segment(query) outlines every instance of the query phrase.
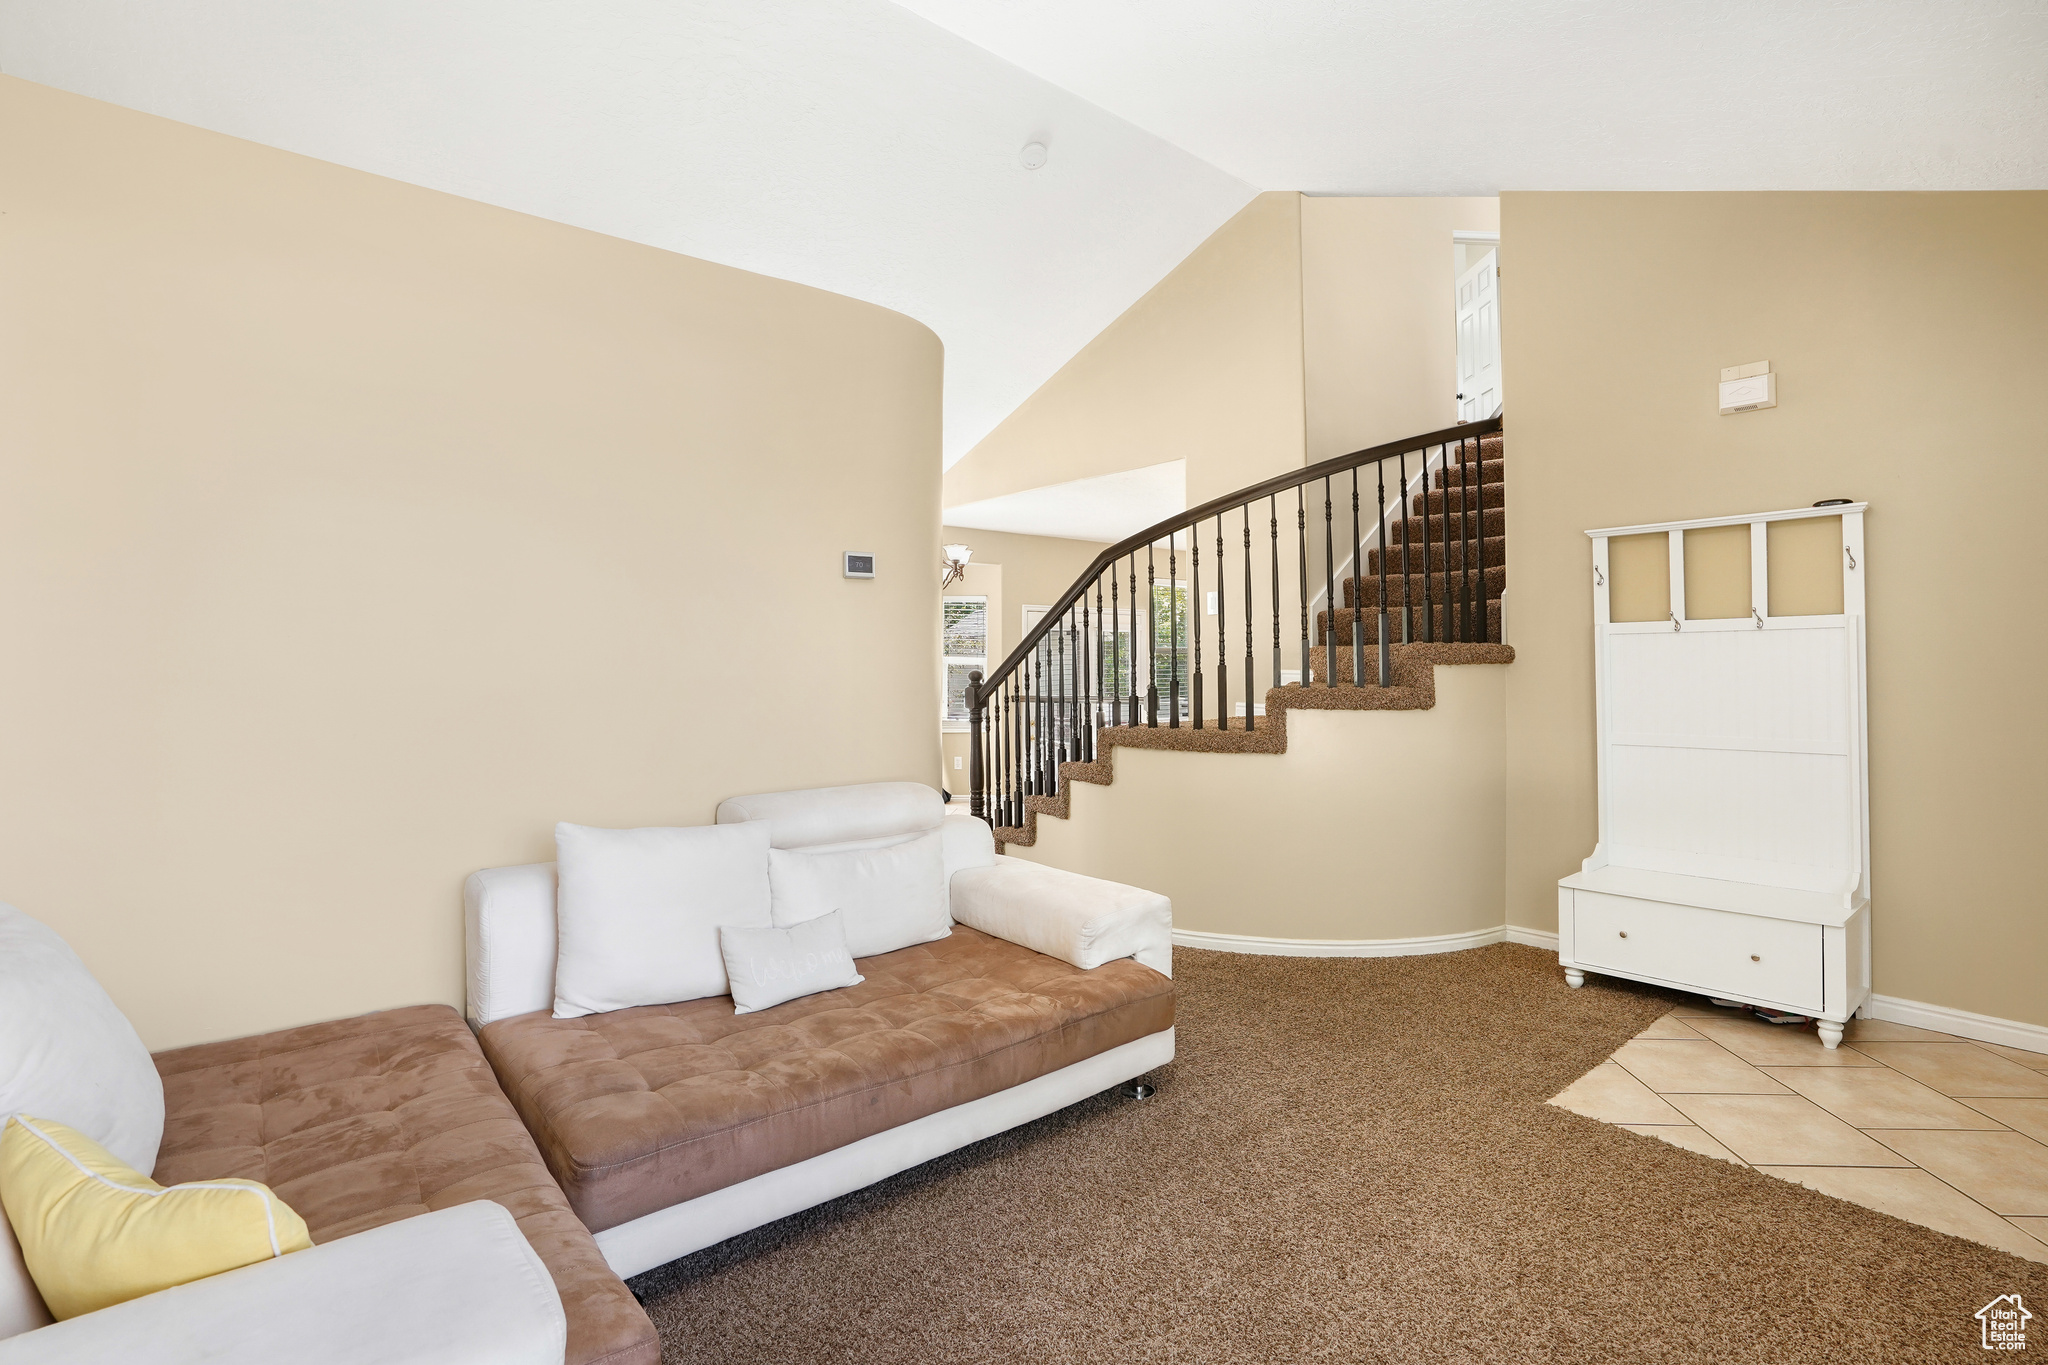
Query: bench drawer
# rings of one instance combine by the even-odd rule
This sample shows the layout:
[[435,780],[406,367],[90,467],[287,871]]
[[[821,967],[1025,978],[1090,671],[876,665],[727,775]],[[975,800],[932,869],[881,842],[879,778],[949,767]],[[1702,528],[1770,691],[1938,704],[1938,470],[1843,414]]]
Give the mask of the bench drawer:
[[1575,889],[1573,893],[1573,956],[1577,963],[1634,977],[1648,978],[1708,993],[1781,1004],[1812,1014],[1823,1010],[1823,926]]

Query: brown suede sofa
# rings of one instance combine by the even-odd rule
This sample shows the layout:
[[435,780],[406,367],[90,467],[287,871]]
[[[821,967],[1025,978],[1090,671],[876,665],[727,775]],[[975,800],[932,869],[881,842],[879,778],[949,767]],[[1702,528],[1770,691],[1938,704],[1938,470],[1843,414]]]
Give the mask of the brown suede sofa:
[[996,854],[985,822],[948,813],[935,790],[906,782],[738,797],[720,805],[719,824],[766,820],[769,850],[840,854],[940,836],[951,931],[945,936],[855,960],[862,981],[742,1014],[728,995],[556,1017],[557,881],[553,863],[474,873],[466,888],[470,1019],[487,1057],[572,1208],[617,1276],[630,1277],[1141,1076],[1172,1060],[1171,907],[1163,896]]
[[18,1017],[0,1037],[18,1056],[0,1070],[0,1108],[84,1125],[164,1185],[238,1177],[263,1182],[305,1220],[315,1247],[49,1325],[10,1236],[1,1244],[0,1355],[32,1363],[137,1359],[253,1361],[482,1360],[577,1365],[658,1365],[661,1343],[623,1279],[1150,1072],[1173,1057],[1170,907],[1162,896],[995,855],[986,823],[945,815],[929,787],[882,784],[727,801],[719,820],[771,820],[775,848],[881,848],[941,829],[951,926],[942,937],[857,960],[863,981],[741,1015],[729,995],[554,1019],[555,891],[551,864],[478,873],[467,887],[471,1023],[443,1005],[410,1007],[150,1055],[62,940],[20,912],[0,907],[0,1007]]
[[541,1011],[488,1024],[479,1041],[574,1211],[594,1233],[607,1230],[999,1092],[1173,1027],[1172,981],[1128,958],[1087,971],[959,924],[946,939],[857,961],[865,982],[739,1016],[724,997],[558,1020]]
[[489,1199],[508,1210],[552,1276],[568,1326],[566,1365],[657,1365],[661,1350],[651,1321],[604,1259],[551,1175],[460,1015],[445,1005],[410,1007],[155,1055],[164,1090],[165,1130],[154,1176],[159,1184],[242,1177],[266,1183],[303,1218],[316,1245],[433,1210]]

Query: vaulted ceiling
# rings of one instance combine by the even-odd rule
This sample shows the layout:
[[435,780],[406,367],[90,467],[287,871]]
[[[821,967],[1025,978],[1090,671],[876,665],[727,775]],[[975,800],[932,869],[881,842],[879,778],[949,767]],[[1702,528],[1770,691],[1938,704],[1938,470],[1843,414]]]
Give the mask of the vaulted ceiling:
[[[1252,6],[1229,0],[678,0],[362,0],[344,5],[252,0],[10,0],[0,8],[0,71],[337,163],[861,298],[916,316],[947,343],[946,461],[957,458],[1260,188],[1367,194],[1470,194],[1529,188],[1947,189],[2048,187],[2048,11],[2039,0],[1847,0],[1804,6],[1748,0],[1702,7],[1659,0],[1470,0],[1462,5],[1329,0]],[[1049,149],[1045,166],[1026,170],[1018,152],[1034,140]]]
[[1503,190],[1941,190],[2048,188],[2048,7],[2039,0],[1723,0],[1710,4],[1652,0],[1292,0],[1274,5],[1210,0],[902,0],[906,7],[1257,186],[1337,194],[1408,195],[1493,194]]

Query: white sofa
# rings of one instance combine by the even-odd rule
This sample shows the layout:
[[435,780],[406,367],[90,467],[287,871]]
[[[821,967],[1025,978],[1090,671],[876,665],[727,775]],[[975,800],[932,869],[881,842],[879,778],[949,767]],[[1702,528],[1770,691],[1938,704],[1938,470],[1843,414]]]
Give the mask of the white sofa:
[[[0,1216],[0,1363],[218,1365],[563,1365],[566,1327],[563,1307],[547,1268],[504,1207],[482,1200],[440,1209],[53,1324],[26,1266],[10,1224]],[[20,1112],[63,1123],[89,1136],[141,1173],[155,1170],[165,1130],[165,1094],[159,1074],[136,1032],[60,936],[19,910],[0,905],[0,1120]]]
[[[1172,1059],[1170,904],[1163,895],[996,855],[989,826],[967,815],[948,815],[937,791],[917,784],[889,783],[738,797],[720,805],[718,822],[768,821],[772,848],[825,851],[892,846],[941,829],[952,918],[971,932],[859,961],[869,984],[799,1000],[737,1021],[728,998],[555,1021],[556,883],[553,864],[492,869],[473,874],[466,886],[469,1016],[504,1086],[613,1271],[627,1277],[868,1184],[1150,1072]],[[874,1131],[784,1164],[625,1218],[618,1204],[579,1198],[577,1142],[611,1149],[604,1133],[568,1133],[559,1094],[624,1089],[633,1100],[687,1107],[697,1071],[724,1065],[715,1056],[745,1026],[826,1032],[892,1008],[911,1014],[948,990],[961,998],[1041,980],[1045,999],[1061,1002],[1055,1018],[1068,1061],[994,1090]],[[1115,1008],[1127,1034],[1141,1004],[1165,1026],[1091,1050],[1087,1030]],[[1001,973],[1003,980],[944,985],[949,963],[972,951],[981,955],[959,970]],[[916,1086],[938,1065],[919,1061],[889,1085]],[[758,1125],[751,1138],[762,1151],[772,1144]],[[980,1023],[965,1005],[959,1032]],[[599,1069],[588,1078],[567,1074],[572,1065]],[[774,1058],[749,1075],[774,1077]],[[1105,1024],[1100,1041],[1122,1037]]]

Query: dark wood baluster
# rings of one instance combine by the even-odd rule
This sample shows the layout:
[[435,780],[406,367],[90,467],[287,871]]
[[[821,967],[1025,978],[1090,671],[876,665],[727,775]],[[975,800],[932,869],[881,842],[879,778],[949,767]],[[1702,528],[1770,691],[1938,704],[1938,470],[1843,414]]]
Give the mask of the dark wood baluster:
[[1087,694],[1087,606],[1085,592],[1079,599],[1077,609],[1070,609],[1067,618],[1071,634],[1070,659],[1071,688],[1068,717],[1072,732],[1070,757],[1075,761],[1088,761],[1087,732],[1085,721]]
[[1130,557],[1130,617],[1128,674],[1129,700],[1129,723],[1133,728],[1139,725],[1140,711],[1138,701],[1136,668],[1138,657],[1138,616],[1139,598],[1135,568],[1135,550]]
[[1112,564],[1109,574],[1110,594],[1110,614],[1106,621],[1110,642],[1110,664],[1109,685],[1110,725],[1117,726],[1122,725],[1122,690],[1117,681],[1122,650],[1118,622],[1121,612],[1119,601],[1120,571]]
[[1451,465],[1450,447],[1448,443],[1444,447],[1443,481],[1444,485],[1442,533],[1442,546],[1444,585],[1443,611],[1444,615],[1442,638],[1445,642],[1455,642],[1458,638],[1454,591],[1452,584],[1450,529],[1448,511]]
[[1470,513],[1470,454],[1465,444],[1461,441],[1460,459],[1459,524],[1461,547],[1460,587],[1465,627],[1463,638],[1468,643],[1481,638],[1472,595],[1472,567],[1473,555],[1469,546],[1471,520]]
[[1389,687],[1391,680],[1390,635],[1388,618],[1385,532],[1387,521],[1385,504],[1384,459],[1376,463],[1378,488],[1377,501],[1376,539],[1379,543],[1379,566],[1378,585],[1379,607],[1377,619],[1378,657],[1378,682],[1381,687]]
[[1019,669],[1013,676],[1009,702],[1011,734],[1011,825],[1021,827],[1023,823],[1026,762],[1024,739],[1025,716],[1024,712],[1025,682],[1024,667],[1021,663]]
[[1050,688],[1053,675],[1050,662],[1051,639],[1048,635],[1041,638],[1034,667],[1034,684],[1037,695],[1036,719],[1038,727],[1038,752],[1035,756],[1038,766],[1037,795],[1053,796],[1053,759],[1055,755]]
[[[1245,555],[1245,614],[1246,648],[1244,672],[1245,712],[1243,729],[1253,731],[1255,722],[1255,672],[1252,661],[1254,639],[1251,540],[1249,524],[1249,503],[1244,508],[1243,540]],[[1269,520],[1272,551],[1272,569],[1275,592],[1272,608],[1273,622],[1273,646],[1276,671],[1272,684],[1278,686],[1277,668],[1280,656],[1280,626],[1278,612],[1278,530],[1276,497],[1269,497]]]
[[1093,704],[1093,693],[1090,650],[1091,619],[1085,588],[1080,598],[1080,615],[1076,641],[1077,683],[1075,708],[1077,758],[1082,762],[1092,761],[1093,726],[1090,718]]
[[1044,719],[1037,711],[1045,700],[1040,694],[1044,688],[1044,670],[1038,662],[1044,653],[1044,641],[1038,641],[1030,653],[1030,677],[1026,699],[1030,704],[1030,785],[1026,789],[1033,796],[1044,796]]
[[1324,656],[1325,687],[1335,687],[1335,656],[1332,625],[1335,617],[1333,590],[1334,553],[1333,530],[1333,498],[1329,477],[1325,476],[1324,510],[1325,514],[1325,603],[1324,624],[1319,632]]
[[1357,466],[1353,466],[1351,473],[1351,494],[1353,534],[1353,549],[1350,584],[1351,610],[1350,632],[1354,688],[1362,687],[1363,654],[1361,593],[1365,577],[1360,557],[1362,542],[1360,523],[1360,503]]
[[1039,681],[1038,656],[1039,646],[1034,645],[1026,661],[1025,705],[1026,709],[1025,732],[1027,763],[1025,790],[1027,798],[1041,794],[1040,771],[1040,744],[1042,733],[1038,713],[1038,694]]
[[1169,620],[1169,728],[1180,728],[1180,681],[1179,658],[1180,626],[1178,608],[1179,599],[1177,573],[1177,533],[1169,533],[1169,591],[1167,605]]
[[1190,678],[1191,722],[1193,728],[1199,730],[1203,724],[1203,694],[1204,688],[1201,643],[1201,619],[1204,614],[1205,602],[1202,596],[1199,563],[1200,536],[1198,527],[1191,527],[1189,532],[1191,544],[1191,592],[1190,596],[1191,658]]
[[1297,484],[1297,514],[1299,589],[1301,641],[1300,664],[1300,685],[1306,687],[1312,684],[1311,647],[1309,627],[1309,578],[1306,557],[1305,487]]
[[[1399,465],[1403,538],[1401,571],[1403,590],[1401,641],[1404,645],[1413,642],[1413,618],[1409,555],[1409,512],[1412,491],[1405,472],[1406,455],[1404,451],[1399,458]],[[1383,573],[1386,556],[1383,526],[1381,556]],[[1423,480],[1426,486],[1426,449],[1423,454]]]
[[1070,714],[1073,696],[1072,624],[1070,611],[1061,617],[1055,631],[1055,734],[1058,739],[1054,792],[1057,796],[1064,784],[1063,765],[1075,758],[1073,729]]
[[1228,711],[1230,706],[1227,672],[1227,608],[1228,592],[1224,553],[1223,521],[1220,512],[1216,519],[1216,540],[1215,576],[1217,581],[1218,619],[1216,628],[1218,697],[1217,708],[1218,730],[1227,730]]
[[1106,622],[1103,612],[1104,599],[1102,581],[1098,576],[1096,584],[1094,655],[1095,659],[1094,692],[1091,707],[1091,759],[1099,755],[1099,733],[1103,719],[1102,705],[1106,694],[1104,676],[1105,661],[1103,650],[1102,633]]
[[1491,639],[1490,616],[1486,578],[1485,537],[1484,436],[1476,441],[1475,455],[1477,462],[1474,472],[1475,494],[1475,549],[1478,608],[1478,642],[1485,643]]
[[1153,546],[1148,544],[1146,611],[1147,715],[1147,727],[1156,728],[1158,723],[1158,702],[1156,658],[1157,631],[1155,614],[1157,597],[1156,590],[1156,572]]
[[984,818],[983,775],[983,727],[985,715],[980,692],[981,670],[969,670],[964,691],[969,719],[969,740],[968,773],[970,788],[970,814],[976,818]]
[[1043,665],[1040,675],[1043,743],[1045,747],[1042,795],[1057,796],[1057,766],[1059,755],[1059,739],[1057,719],[1058,670],[1055,655],[1057,646],[1054,631],[1048,630],[1041,642]]
[[1046,664],[1044,687],[1046,715],[1046,776],[1045,795],[1057,797],[1059,791],[1059,765],[1062,759],[1063,739],[1060,722],[1060,687],[1061,667],[1058,625],[1054,619],[1044,641]]

